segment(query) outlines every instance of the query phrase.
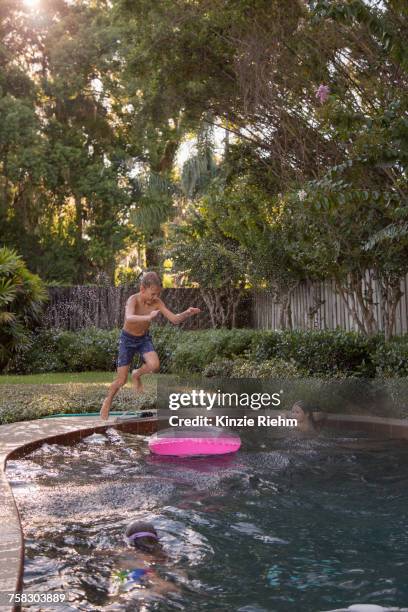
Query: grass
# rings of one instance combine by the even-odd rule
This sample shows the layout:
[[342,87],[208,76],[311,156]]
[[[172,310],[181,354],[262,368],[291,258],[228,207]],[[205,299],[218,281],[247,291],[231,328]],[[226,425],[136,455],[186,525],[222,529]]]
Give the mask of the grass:
[[100,383],[110,384],[113,380],[115,376],[115,372],[83,372],[77,373],[62,372],[58,373],[31,374],[27,375],[0,375],[0,385],[31,384],[62,384],[77,383],[81,384]]
[[[84,372],[80,373],[59,373],[24,375],[0,375],[0,423],[29,420],[58,413],[75,413],[98,412],[107,392],[107,388],[114,378],[115,372]],[[388,396],[388,400],[382,406],[382,402],[377,406],[365,401],[365,410],[359,409],[360,413],[399,418],[408,418],[408,379],[401,378],[378,381],[381,391],[381,397]],[[173,375],[169,374],[154,374],[143,378],[145,394],[135,395],[130,381],[116,396],[112,406],[112,411],[134,411],[156,407],[157,382]],[[355,412],[354,390],[352,396],[353,401],[350,400],[350,392],[342,398],[341,412]],[[319,379],[309,379],[306,389],[299,389],[300,396],[308,396],[313,381],[319,389]],[[329,395],[329,399],[325,400],[323,410],[333,411],[333,398]],[[194,375],[189,375],[189,383],[193,384]],[[375,392],[375,381],[371,381]]]
[[[114,378],[114,372],[86,372],[82,373],[62,373],[27,375],[6,375],[0,376],[0,424],[28,420],[60,413],[75,413],[98,412],[106,395],[108,386]],[[135,395],[130,382],[118,392],[112,406],[112,411],[134,411],[156,407],[156,389],[157,375],[145,376],[143,380],[145,392],[139,395]]]

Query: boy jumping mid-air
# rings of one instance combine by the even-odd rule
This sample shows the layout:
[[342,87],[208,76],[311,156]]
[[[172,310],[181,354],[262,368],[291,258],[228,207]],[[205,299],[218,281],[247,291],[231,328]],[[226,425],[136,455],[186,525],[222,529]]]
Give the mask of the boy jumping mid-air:
[[132,372],[132,379],[136,391],[143,391],[141,376],[145,374],[159,371],[159,359],[153,345],[149,330],[150,322],[161,312],[172,324],[179,324],[189,317],[202,312],[199,308],[190,307],[184,312],[177,314],[171,312],[160,298],[162,285],[159,276],[154,272],[148,272],[143,275],[139,293],[130,296],[126,304],[124,327],[121,332],[119,342],[119,352],[117,364],[117,377],[110,387],[107,396],[102,405],[100,415],[102,419],[107,420],[113,399],[120,388],[126,384],[130,366],[136,353],[140,354],[144,362],[142,366]]

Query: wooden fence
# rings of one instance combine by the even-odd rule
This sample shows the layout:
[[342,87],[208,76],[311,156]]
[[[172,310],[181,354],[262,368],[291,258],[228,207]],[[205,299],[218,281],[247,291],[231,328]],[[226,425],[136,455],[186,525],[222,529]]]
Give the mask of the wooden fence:
[[[110,329],[123,326],[125,306],[128,297],[135,292],[135,287],[85,286],[74,286],[70,287],[49,287],[49,300],[46,306],[44,324],[48,327],[74,331],[93,326],[106,329]],[[185,329],[206,329],[211,327],[210,318],[207,308],[200,294],[199,289],[191,288],[179,288],[175,289],[163,289],[161,297],[172,312],[181,312],[192,306],[201,308],[202,312],[201,316],[188,318],[181,326]],[[238,326],[250,326],[251,309],[249,305],[253,301],[248,296],[242,300],[238,315]],[[154,322],[160,325],[167,322],[160,314]]]
[[[343,299],[336,290],[334,281],[315,282],[304,281],[292,292],[290,303],[293,329],[322,329],[332,330],[339,328],[349,331],[357,331],[357,326]],[[275,301],[272,292],[258,291],[253,293],[252,314],[252,327],[260,329],[280,329],[281,304]],[[408,276],[400,282],[403,295],[397,307],[395,331],[396,336],[408,333]],[[382,303],[378,286],[374,282],[374,301],[375,305],[374,312],[380,330],[384,330]],[[316,308],[316,303],[321,305]]]
[[[134,287],[77,286],[75,287],[53,287],[49,289],[49,301],[47,305],[44,320],[46,326],[72,330],[77,330],[91,326],[109,329],[122,326],[126,300],[135,291]],[[292,324],[294,329],[335,329],[356,330],[357,327],[342,298],[336,291],[334,282],[328,281],[319,283],[306,281],[300,284],[291,295]],[[247,293],[241,302],[238,315],[238,327],[247,326],[258,329],[280,329],[281,305],[270,291],[253,291]],[[163,289],[162,297],[169,308],[175,312],[183,311],[192,305],[200,307],[203,311],[201,315],[187,320],[182,327],[186,329],[202,329],[211,327],[209,314],[198,289],[191,288]],[[401,283],[402,297],[398,306],[395,333],[399,335],[408,333],[408,275]],[[382,305],[377,287],[374,293],[376,319],[379,323],[379,328],[383,330],[382,319]],[[157,323],[161,324],[165,322],[164,317],[159,317]]]

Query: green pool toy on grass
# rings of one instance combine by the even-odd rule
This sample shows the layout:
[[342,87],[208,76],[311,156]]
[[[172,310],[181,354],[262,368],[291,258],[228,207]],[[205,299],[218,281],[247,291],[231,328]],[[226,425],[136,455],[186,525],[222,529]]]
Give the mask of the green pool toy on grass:
[[[117,421],[121,421],[148,418],[152,418],[156,416],[156,410],[147,410],[145,411],[140,411],[134,412],[130,411],[124,412],[111,412],[111,416],[115,416]],[[84,412],[80,413],[59,413],[41,417],[39,418],[46,419],[52,418],[73,417],[99,417],[101,413],[97,412]]]

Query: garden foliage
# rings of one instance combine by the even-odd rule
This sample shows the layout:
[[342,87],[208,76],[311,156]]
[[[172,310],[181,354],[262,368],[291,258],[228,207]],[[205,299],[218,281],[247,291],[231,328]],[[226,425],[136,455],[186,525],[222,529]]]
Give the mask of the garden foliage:
[[[381,335],[368,338],[364,335],[353,332],[335,331],[262,331],[249,329],[181,331],[177,328],[155,326],[152,331],[154,343],[160,359],[162,373],[194,373],[208,376],[263,377],[295,376],[336,377],[350,376],[370,378],[375,377],[408,376],[408,335],[386,342]],[[90,328],[79,332],[43,330],[33,334],[10,364],[9,371],[14,373],[63,372],[98,371],[114,371],[119,330],[105,330]]]

